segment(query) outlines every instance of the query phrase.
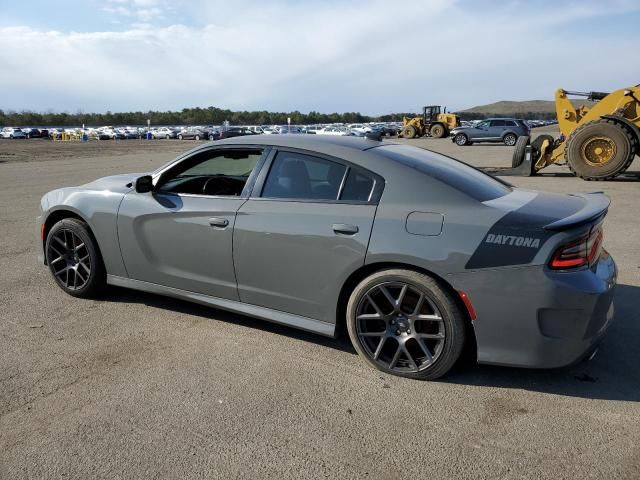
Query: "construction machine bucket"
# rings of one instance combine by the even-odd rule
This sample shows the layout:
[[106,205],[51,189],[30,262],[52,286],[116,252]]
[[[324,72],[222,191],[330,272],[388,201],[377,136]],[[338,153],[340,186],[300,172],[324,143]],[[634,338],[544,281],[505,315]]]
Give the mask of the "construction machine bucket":
[[[521,161],[518,166],[509,169],[501,170],[499,174],[501,176],[533,176],[535,173],[535,161],[533,157],[534,155],[534,151],[531,145],[525,145],[523,152],[519,154],[523,157]],[[518,163],[514,161],[514,164]],[[518,152],[516,151],[514,155]]]

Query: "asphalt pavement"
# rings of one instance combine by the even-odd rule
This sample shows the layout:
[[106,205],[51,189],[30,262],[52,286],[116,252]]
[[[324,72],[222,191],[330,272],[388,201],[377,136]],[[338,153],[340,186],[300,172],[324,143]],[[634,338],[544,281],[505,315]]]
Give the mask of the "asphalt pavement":
[[[0,442],[0,479],[73,478],[267,478],[289,479],[345,478],[418,479],[427,478],[640,479],[640,161],[636,160],[628,174],[612,182],[587,182],[570,176],[567,167],[554,167],[542,176],[507,179],[518,186],[561,192],[604,191],[613,199],[605,227],[605,246],[617,261],[620,270],[614,323],[596,358],[562,370],[543,371],[464,365],[440,382],[422,382],[387,376],[365,365],[345,339],[334,340],[173,299],[114,288],[101,300],[79,300],[67,295],[55,285],[46,268],[36,262],[38,199],[51,188],[84,183],[109,174],[149,171],[193,146],[194,142],[99,142],[80,144],[0,140]],[[498,173],[510,164],[511,148],[500,145],[457,146],[443,138],[405,141],[445,153]]]

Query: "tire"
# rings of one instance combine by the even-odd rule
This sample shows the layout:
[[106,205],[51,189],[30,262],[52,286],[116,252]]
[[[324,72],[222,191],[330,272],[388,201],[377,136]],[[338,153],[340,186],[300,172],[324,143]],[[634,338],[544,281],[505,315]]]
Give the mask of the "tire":
[[[462,353],[465,342],[465,320],[454,296],[435,280],[427,275],[404,269],[387,269],[372,274],[357,285],[349,298],[346,313],[347,328],[352,344],[360,356],[373,367],[390,374],[421,380],[432,380],[442,377],[452,368]],[[417,304],[422,305],[417,314],[428,315],[439,319],[415,319]],[[389,296],[394,300],[402,299],[399,308],[392,305]],[[379,313],[384,314],[384,320],[379,317]],[[413,310],[412,314],[404,313]],[[384,288],[388,294],[383,294]]]
[[459,146],[464,146],[468,144],[469,142],[467,135],[462,133],[460,133],[455,135],[454,139],[454,143]]
[[518,136],[512,133],[507,133],[503,138],[503,143],[507,146],[514,146],[517,142]]
[[165,139],[166,137],[166,140],[169,140],[171,138],[170,135],[166,135]]
[[[92,298],[103,292],[106,285],[106,275],[103,261],[93,237],[85,223],[75,218],[69,218],[57,222],[48,233],[45,245],[45,254],[50,271],[59,287],[70,295],[82,298]],[[61,238],[66,239],[64,244],[61,243]]]
[[410,125],[405,127],[404,127],[402,131],[402,137],[407,138],[411,139],[415,138],[417,134],[417,130],[414,126]]
[[527,145],[529,144],[530,138],[529,136],[522,136],[517,139],[512,157],[512,167],[516,168],[521,165],[524,160],[525,156],[525,150]]
[[194,139],[195,141],[199,141],[200,140],[200,136],[199,135],[195,135]]
[[[586,124],[573,131],[567,139],[565,155],[569,167],[574,174],[586,180],[608,180],[624,172],[633,162],[638,144],[637,138],[627,127],[609,119],[600,119]],[[596,149],[603,149],[612,148],[611,158],[605,162],[599,161]]]
[[181,140],[183,140],[183,136],[182,135],[178,135],[178,139]]
[[551,150],[547,149],[546,153],[550,153],[553,149],[553,147],[555,140],[551,135],[543,134],[537,137],[531,142],[532,150],[532,159],[535,163],[540,159],[541,155],[541,151],[542,145],[545,140],[549,141],[551,146],[552,146]]
[[436,138],[442,138],[446,135],[446,130],[443,125],[439,124],[434,124],[430,129],[430,133],[431,137]]

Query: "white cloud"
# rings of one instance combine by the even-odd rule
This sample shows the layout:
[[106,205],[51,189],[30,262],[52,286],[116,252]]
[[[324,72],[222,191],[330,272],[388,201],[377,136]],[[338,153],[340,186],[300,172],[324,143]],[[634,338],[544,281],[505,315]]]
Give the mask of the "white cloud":
[[106,0],[106,5],[102,7],[102,11],[115,16],[135,18],[143,22],[148,22],[165,18],[165,13],[173,11],[172,5],[164,0]]
[[[455,109],[503,99],[551,98],[556,87],[603,90],[638,82],[640,70],[628,52],[636,51],[635,38],[620,38],[611,22],[611,35],[581,35],[579,25],[614,8],[594,2],[580,2],[549,14],[547,9],[526,8],[523,2],[502,3],[490,12],[476,4],[442,0],[408,3],[397,9],[385,1],[289,3],[188,2],[198,20],[191,25],[158,26],[155,22],[186,7],[175,1],[170,5],[161,0],[111,0],[103,7],[115,15],[131,19],[127,31],[85,33],[42,31],[23,26],[0,29],[1,91],[13,94],[0,96],[3,109],[124,110],[168,109],[211,105],[235,109],[249,109],[383,112],[417,110],[424,104],[443,104]],[[621,2],[617,9],[635,9],[633,2]],[[37,45],[24,56],[23,45]]]

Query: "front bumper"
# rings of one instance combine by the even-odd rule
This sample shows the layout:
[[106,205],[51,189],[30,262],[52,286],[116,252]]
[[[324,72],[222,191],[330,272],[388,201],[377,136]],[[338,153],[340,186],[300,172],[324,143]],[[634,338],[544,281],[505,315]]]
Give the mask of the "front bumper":
[[552,271],[543,266],[482,270],[453,276],[452,283],[458,289],[466,292],[475,308],[478,318],[474,323],[479,363],[536,368],[557,368],[575,363],[594,350],[605,334],[614,316],[613,298],[617,275],[616,262],[605,251],[594,268],[571,272]]

